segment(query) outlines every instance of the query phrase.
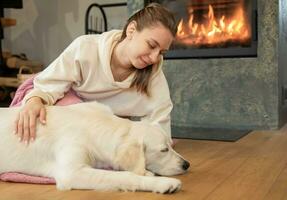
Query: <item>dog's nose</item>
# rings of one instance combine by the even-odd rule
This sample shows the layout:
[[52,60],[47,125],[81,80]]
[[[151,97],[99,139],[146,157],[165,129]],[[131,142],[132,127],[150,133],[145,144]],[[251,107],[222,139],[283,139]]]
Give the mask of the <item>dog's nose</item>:
[[190,167],[190,163],[186,161],[184,161],[182,167],[185,171],[186,170]]

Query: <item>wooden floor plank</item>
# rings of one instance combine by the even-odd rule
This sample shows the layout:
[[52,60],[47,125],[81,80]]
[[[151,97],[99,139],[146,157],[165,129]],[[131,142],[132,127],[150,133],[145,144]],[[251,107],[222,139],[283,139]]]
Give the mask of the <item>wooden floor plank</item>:
[[[208,200],[241,199],[247,199],[251,197],[254,200],[258,199],[259,200],[263,199],[270,188],[273,184],[280,173],[285,164],[287,160],[286,151],[287,153],[287,136],[282,140],[282,133],[278,132],[276,133],[272,133],[273,135],[271,139],[266,143],[262,145],[258,146],[251,151],[247,153],[239,155],[240,157],[247,156],[247,158],[238,170],[234,171],[231,176],[227,179],[210,194],[209,193]],[[261,133],[258,133],[257,132],[258,138]]]
[[281,172],[272,186],[265,197],[264,200],[286,200],[287,198],[287,162],[286,162]]
[[[205,154],[211,154],[212,156],[193,166],[189,175],[181,178],[186,184],[184,184],[184,189],[186,190],[190,197],[185,198],[183,199],[190,199],[192,197],[197,197],[193,199],[204,199],[208,194],[216,189],[218,185],[219,185],[230,176],[244,163],[247,158],[246,156],[237,156],[240,155],[246,155],[253,149],[257,147],[255,146],[261,145],[267,142],[271,136],[257,138],[257,136],[253,134],[250,134],[247,140],[243,140],[239,142],[235,143],[225,142],[209,142],[211,147],[210,152]],[[214,154],[212,147],[218,146],[219,144],[224,146],[219,150],[215,148],[217,150]],[[193,149],[193,154],[200,154],[201,149]]]

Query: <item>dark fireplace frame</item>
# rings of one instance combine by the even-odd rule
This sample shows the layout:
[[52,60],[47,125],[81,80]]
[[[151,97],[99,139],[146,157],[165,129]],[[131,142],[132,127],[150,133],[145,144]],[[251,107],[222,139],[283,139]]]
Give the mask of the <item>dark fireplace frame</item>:
[[[251,46],[249,47],[239,47],[217,48],[201,48],[195,49],[197,48],[189,49],[171,49],[165,54],[164,58],[167,59],[196,59],[219,58],[227,58],[250,57],[257,57],[258,32],[257,15],[258,17],[257,8],[258,10],[257,4],[257,0],[252,0],[251,21],[252,32],[251,41]],[[146,5],[152,2],[158,2],[159,4],[159,1],[153,0],[146,0],[144,5]]]

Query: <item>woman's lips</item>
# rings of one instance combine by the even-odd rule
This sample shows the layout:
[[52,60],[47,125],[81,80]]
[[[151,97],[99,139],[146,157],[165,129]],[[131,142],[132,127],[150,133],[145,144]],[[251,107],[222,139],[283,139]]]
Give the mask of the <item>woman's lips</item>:
[[151,65],[151,63],[142,58],[141,59],[141,60],[146,66]]

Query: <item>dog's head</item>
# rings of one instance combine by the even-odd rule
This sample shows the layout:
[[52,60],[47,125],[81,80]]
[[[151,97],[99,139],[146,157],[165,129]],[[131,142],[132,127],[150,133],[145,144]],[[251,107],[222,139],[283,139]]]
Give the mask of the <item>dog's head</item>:
[[130,131],[128,138],[125,143],[121,145],[120,150],[118,153],[120,160],[120,164],[123,169],[135,172],[135,173],[143,175],[147,169],[148,170],[156,174],[165,176],[169,176],[181,174],[186,172],[190,165],[188,161],[187,161],[181,156],[171,147],[171,143],[169,139],[163,131],[158,127],[143,123],[139,122],[135,122]]
[[156,174],[160,175],[169,176],[181,174],[186,172],[191,164],[187,161],[172,148],[169,140],[165,133],[158,127],[153,126],[148,128],[149,133],[144,136],[145,161],[146,169]]

